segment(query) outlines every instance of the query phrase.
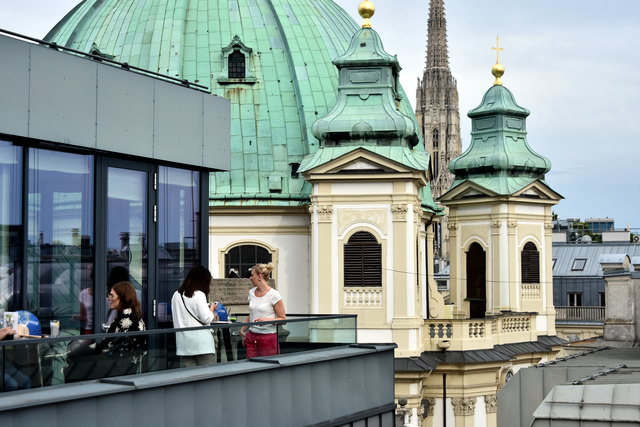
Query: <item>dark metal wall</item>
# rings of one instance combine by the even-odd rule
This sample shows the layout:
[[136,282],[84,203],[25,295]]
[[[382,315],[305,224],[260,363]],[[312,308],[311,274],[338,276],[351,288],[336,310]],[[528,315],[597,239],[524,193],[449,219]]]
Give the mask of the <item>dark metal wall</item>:
[[0,426],[5,427],[58,427],[139,426],[148,425],[156,427],[193,426],[222,426],[231,427],[254,426],[287,426],[392,425],[394,402],[394,345],[359,346],[355,345],[272,357],[205,367],[183,369],[123,377],[106,382],[88,382],[40,389],[6,393],[0,401]]

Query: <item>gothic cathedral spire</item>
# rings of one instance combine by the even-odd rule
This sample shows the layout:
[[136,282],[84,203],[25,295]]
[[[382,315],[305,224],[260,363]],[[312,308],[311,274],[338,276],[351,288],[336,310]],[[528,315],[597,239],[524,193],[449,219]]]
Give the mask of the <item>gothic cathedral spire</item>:
[[[444,0],[430,0],[426,61],[422,79],[418,78],[416,98],[416,116],[424,136],[425,148],[430,155],[431,185],[432,194],[436,200],[452,186],[454,176],[449,172],[448,166],[450,161],[460,155],[461,151],[460,124],[457,85],[449,67]],[[437,232],[436,239],[436,256],[448,258],[447,237]],[[442,227],[445,234],[447,227]]]

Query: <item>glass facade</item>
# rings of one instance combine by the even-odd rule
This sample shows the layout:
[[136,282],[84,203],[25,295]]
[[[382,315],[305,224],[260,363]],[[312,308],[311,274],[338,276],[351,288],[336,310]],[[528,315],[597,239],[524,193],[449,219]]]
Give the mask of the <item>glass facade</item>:
[[206,263],[206,240],[207,212],[201,212],[206,205],[208,173],[150,163],[112,158],[102,153],[87,152],[75,153],[28,145],[20,146],[11,141],[0,141],[0,312],[29,311],[37,317],[45,334],[49,332],[50,320],[58,320],[61,333],[74,335],[99,332],[115,318],[115,313],[109,307],[105,297],[111,285],[128,279],[135,287],[143,312],[143,318],[149,328],[172,326],[168,301],[192,266]]
[[0,310],[12,311],[18,308],[20,304],[21,263],[22,243],[20,237],[23,231],[21,218],[22,206],[22,182],[21,178],[22,168],[22,148],[15,146],[6,141],[0,141]]
[[37,315],[41,322],[55,319],[60,321],[60,327],[66,329],[80,329],[82,323],[87,329],[87,322],[93,322],[86,315],[82,319],[80,313],[80,292],[92,294],[92,272],[94,259],[93,230],[93,156],[38,149],[29,149],[27,209],[27,277],[26,298],[23,302],[23,307]]
[[[148,248],[147,244],[148,228],[148,200],[147,187],[148,175],[146,171],[109,167],[107,174],[107,207],[106,211],[107,219],[107,266],[109,273],[117,267],[127,269],[129,280],[135,289],[143,311],[143,318],[148,322],[145,309],[148,298],[148,269],[147,260]],[[112,320],[113,312],[108,311],[105,326],[109,325]]]
[[202,215],[199,198],[200,191],[199,178],[199,172],[181,169],[165,167],[160,167],[158,174],[158,278],[158,320],[160,325],[169,323],[170,303],[173,292],[179,287],[188,270],[200,262],[200,245],[199,232],[202,217],[207,218],[206,212]]

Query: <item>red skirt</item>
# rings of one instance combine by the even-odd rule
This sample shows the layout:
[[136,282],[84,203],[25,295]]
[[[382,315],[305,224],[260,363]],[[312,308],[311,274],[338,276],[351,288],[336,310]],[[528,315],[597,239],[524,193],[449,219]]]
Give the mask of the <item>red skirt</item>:
[[248,331],[245,338],[246,354],[246,358],[252,358],[260,356],[265,356],[279,354],[279,346],[277,333],[265,334],[259,334]]

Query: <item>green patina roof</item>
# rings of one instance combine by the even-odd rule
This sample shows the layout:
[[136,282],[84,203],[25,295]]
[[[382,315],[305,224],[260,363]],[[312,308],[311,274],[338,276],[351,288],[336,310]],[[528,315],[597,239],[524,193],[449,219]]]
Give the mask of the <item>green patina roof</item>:
[[[82,51],[90,51],[92,46],[122,62],[208,86],[213,93],[231,99],[231,171],[212,174],[211,193],[212,204],[297,205],[308,200],[310,186],[291,168],[318,150],[318,142],[311,132],[310,124],[327,113],[336,102],[338,90],[338,73],[331,61],[345,52],[358,26],[346,12],[330,0],[193,0],[186,2],[171,0],[84,0],[52,29],[45,39]],[[224,78],[225,64],[223,49],[228,48],[237,34],[243,48],[250,49],[246,82],[240,83]],[[411,115],[411,107],[405,97],[401,102],[401,109]]]
[[[373,29],[363,28],[354,35],[348,48],[344,54],[336,58],[333,62],[338,69],[340,82],[337,102],[329,113],[312,124],[313,135],[320,140],[320,148],[305,158],[299,168],[299,172],[306,172],[332,161],[354,150],[362,148],[415,170],[427,170],[429,166],[429,156],[424,150],[416,120],[411,110],[407,111],[401,101],[404,97],[398,81],[398,74],[401,69],[396,57],[385,52],[379,36]],[[438,210],[429,191],[422,191],[423,206],[434,212]]]
[[501,195],[513,194],[536,180],[544,181],[545,175],[552,168],[549,160],[533,151],[526,141],[526,121],[529,111],[517,104],[511,92],[503,86],[495,85],[486,92],[480,105],[467,114],[472,120],[472,139],[470,147],[461,155],[450,162],[449,169],[455,176],[452,189],[467,181],[473,182],[491,191]]

